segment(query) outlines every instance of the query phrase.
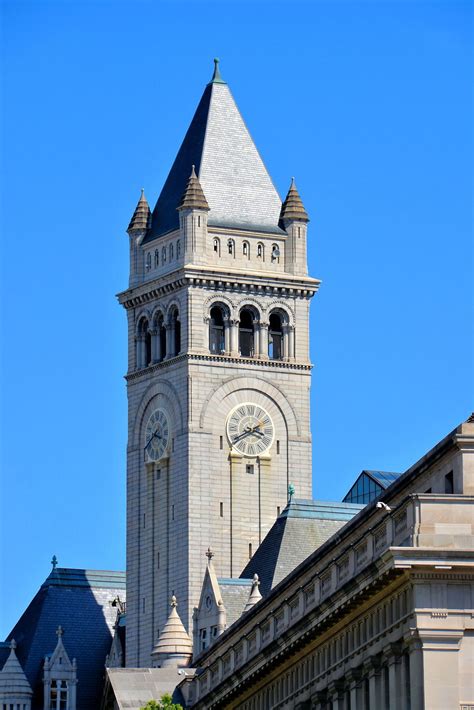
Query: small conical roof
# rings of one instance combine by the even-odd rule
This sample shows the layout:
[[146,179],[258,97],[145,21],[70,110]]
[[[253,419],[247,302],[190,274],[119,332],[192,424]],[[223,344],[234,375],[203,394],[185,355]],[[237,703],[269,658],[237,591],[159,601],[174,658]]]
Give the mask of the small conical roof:
[[149,229],[151,222],[151,210],[144,194],[144,190],[142,187],[141,195],[134,212],[127,230],[128,233],[135,231],[141,231]]
[[294,178],[292,178],[291,184],[287,195],[281,209],[280,218],[280,223],[284,220],[291,220],[303,222],[308,222],[309,218],[297,189]]
[[244,613],[245,612],[251,609],[256,603],[262,599],[262,595],[260,594],[259,587],[260,582],[259,579],[258,574],[254,574],[252,584],[251,591],[246,605],[244,609]]
[[179,210],[190,209],[200,209],[209,211],[209,206],[198,178],[195,172],[195,166],[193,165],[190,177],[189,177],[187,185],[177,209]]
[[15,652],[16,642],[12,639],[10,646],[11,649],[10,654],[3,668],[0,673],[0,700],[25,696],[32,696],[32,690],[27,678],[18,660]]
[[153,650],[152,655],[156,655],[189,656],[192,654],[192,642],[177,612],[177,601],[174,595],[171,598],[171,610],[167,621]]

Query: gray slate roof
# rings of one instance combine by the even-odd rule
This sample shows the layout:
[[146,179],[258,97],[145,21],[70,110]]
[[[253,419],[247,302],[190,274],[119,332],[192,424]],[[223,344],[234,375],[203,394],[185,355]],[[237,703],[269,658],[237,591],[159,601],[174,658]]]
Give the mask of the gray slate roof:
[[260,579],[260,591],[263,597],[296,567],[342,527],[365,506],[355,504],[297,499],[291,501],[277,519],[252,558],[242,572],[241,577],[250,579],[256,572]]
[[185,190],[193,164],[210,208],[208,224],[213,225],[280,233],[278,225],[281,207],[281,200],[242,118],[227,84],[219,78],[210,82],[206,87],[196,111],[153,211],[152,225],[145,242],[179,227],[178,205]]
[[57,641],[56,630],[59,624],[64,628],[63,643],[70,659],[76,658],[78,678],[77,693],[77,710],[88,710],[99,707],[103,684],[105,658],[109,651],[112,639],[112,628],[116,618],[116,609],[109,604],[118,595],[125,599],[125,573],[76,569],[55,568],[46,580],[8,636],[8,640],[14,638],[17,643],[17,656],[34,692],[32,710],[41,709],[43,705],[42,671],[45,656],[53,654]]
[[242,614],[247,603],[251,591],[252,583],[252,579],[218,578],[218,581],[223,603],[226,610],[226,623],[228,627],[238,619]]

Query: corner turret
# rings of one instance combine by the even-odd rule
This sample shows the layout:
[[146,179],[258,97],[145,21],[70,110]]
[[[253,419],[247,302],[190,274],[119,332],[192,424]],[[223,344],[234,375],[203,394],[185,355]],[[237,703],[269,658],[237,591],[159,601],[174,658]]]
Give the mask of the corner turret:
[[175,668],[188,667],[192,657],[192,642],[177,612],[177,601],[175,596],[173,595],[170,602],[171,610],[157,642],[152,652],[152,663],[154,667],[169,668]]
[[3,668],[0,673],[0,706],[3,708],[22,708],[22,710],[31,710],[31,703],[33,692],[26,676],[19,662],[15,651],[16,647],[16,643],[13,638],[10,643],[10,654]]
[[294,178],[292,178],[291,184],[285,200],[282,205],[280,216],[280,225],[286,232],[288,236],[285,252],[285,271],[300,276],[305,276],[308,274],[307,265],[307,225],[309,218],[297,189]]
[[142,277],[143,269],[143,255],[140,249],[140,246],[144,239],[151,225],[151,211],[144,193],[144,189],[142,188],[140,197],[127,229],[130,239],[130,277],[129,286],[137,285]]
[[179,212],[181,233],[183,238],[185,263],[192,264],[200,264],[206,262],[207,227],[207,216],[210,209],[201,185],[195,171],[195,166],[193,165],[188,182],[177,209]]

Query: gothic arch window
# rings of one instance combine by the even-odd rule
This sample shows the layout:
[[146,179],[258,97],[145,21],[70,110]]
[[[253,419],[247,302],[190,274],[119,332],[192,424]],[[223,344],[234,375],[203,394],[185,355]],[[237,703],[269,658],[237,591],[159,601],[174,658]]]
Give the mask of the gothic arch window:
[[166,263],[166,249],[164,246],[162,249],[162,265]]
[[242,250],[243,256],[247,258],[248,259],[250,259],[250,245],[248,241],[244,241],[242,246]]
[[212,307],[210,311],[209,330],[209,349],[212,354],[222,354],[225,350],[224,318],[223,309],[217,305]]
[[269,323],[268,348],[268,357],[273,360],[283,360],[283,326],[282,315],[278,312],[274,312],[270,314]]
[[179,259],[181,252],[181,241],[179,238],[177,241],[177,245],[176,254],[177,258]]
[[174,247],[173,243],[170,243],[169,248],[169,260],[170,262],[173,260],[174,256]]
[[257,258],[262,260],[263,262],[265,259],[265,257],[264,244],[260,242],[257,245]]
[[229,255],[236,257],[235,256],[235,243],[233,239],[228,239],[227,244],[228,251]]
[[151,252],[148,252],[146,256],[146,270],[147,272],[151,270],[152,266],[152,259]]
[[219,257],[221,253],[220,245],[220,241],[217,237],[213,239],[213,250]]
[[252,309],[246,307],[240,311],[239,332],[239,352],[242,357],[253,357],[255,353],[255,330],[256,316]]
[[159,265],[159,250],[157,249],[155,249],[154,256],[154,265],[156,269]]

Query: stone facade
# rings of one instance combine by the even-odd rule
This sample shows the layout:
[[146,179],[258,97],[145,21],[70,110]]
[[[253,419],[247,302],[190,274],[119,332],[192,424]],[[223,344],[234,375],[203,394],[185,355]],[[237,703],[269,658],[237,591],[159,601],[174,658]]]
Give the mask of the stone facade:
[[474,706],[474,472],[474,421],[468,419],[388,488],[381,505],[374,501],[279,584],[271,593],[223,634],[211,648],[193,660],[200,673],[181,686],[189,708],[237,708],[244,710],[311,708],[318,710],[471,710]]
[[[129,357],[127,379],[129,416],[127,494],[127,666],[151,666],[150,655],[167,618],[168,599],[172,593],[178,597],[183,625],[192,634],[192,610],[199,600],[205,565],[204,550],[213,545],[218,575],[237,578],[285,505],[290,481],[303,498],[311,498],[311,447],[309,397],[310,382],[309,339],[309,302],[320,282],[307,276],[306,257],[307,213],[278,225],[279,198],[247,132],[227,87],[219,80],[210,100],[207,129],[216,139],[206,143],[200,162],[206,178],[203,194],[191,164],[182,190],[191,189],[190,197],[177,195],[173,210],[179,208],[179,228],[157,235],[148,229],[148,207],[142,195],[130,227],[130,288],[118,296],[128,315]],[[252,172],[245,164],[245,155],[258,162],[262,226],[258,229],[217,224],[223,207],[219,195],[226,193],[228,202]],[[240,452],[230,442],[226,426],[230,413],[239,405],[251,403],[270,416],[273,430],[271,444],[263,451]],[[220,188],[214,176],[219,163],[216,121],[235,125],[235,142],[221,147],[236,169],[225,174],[239,183]],[[146,433],[154,411],[166,420],[167,439],[158,456],[150,456]],[[153,214],[169,199],[167,191],[177,170],[174,166]],[[256,203],[244,219],[256,222]],[[156,441],[164,439],[156,430]],[[186,147],[186,138],[177,160]]]

